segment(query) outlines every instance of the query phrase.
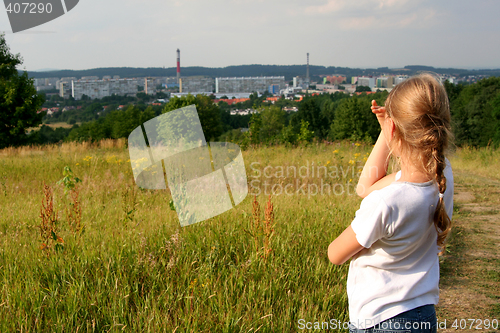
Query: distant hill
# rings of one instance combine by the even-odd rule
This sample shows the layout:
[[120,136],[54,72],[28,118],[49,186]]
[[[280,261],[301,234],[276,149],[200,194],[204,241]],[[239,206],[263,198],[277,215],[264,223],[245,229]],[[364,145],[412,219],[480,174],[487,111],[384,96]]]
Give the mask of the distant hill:
[[[181,76],[191,76],[226,77],[259,76],[285,76],[285,80],[290,80],[295,76],[306,76],[306,65],[255,65],[245,65],[231,66],[220,68],[198,67],[181,67]],[[500,76],[500,69],[469,70],[448,68],[446,69],[415,65],[397,69],[390,69],[386,67],[374,69],[366,69],[330,66],[332,67],[310,65],[310,76],[314,78],[320,75],[325,75],[340,74],[348,77],[366,75],[379,75],[388,73],[413,75],[421,71],[429,71],[441,74],[447,74],[460,76],[471,75],[481,75]],[[118,75],[123,78],[166,76],[176,76],[176,68],[141,68],[117,67],[115,68],[99,68],[83,70],[68,70],[46,71],[41,72],[35,71],[28,71],[28,75],[33,78],[68,77],[98,76],[98,77]]]
[[40,69],[35,72],[47,72],[54,71],[58,71],[61,69],[49,68],[42,68],[44,69]]

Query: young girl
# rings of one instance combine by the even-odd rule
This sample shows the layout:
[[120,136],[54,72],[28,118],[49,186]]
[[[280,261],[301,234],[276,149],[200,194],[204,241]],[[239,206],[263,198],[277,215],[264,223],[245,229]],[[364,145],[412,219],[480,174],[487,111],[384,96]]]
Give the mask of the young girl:
[[[357,189],[357,194],[364,198],[352,224],[327,248],[330,262],[339,265],[351,258],[347,283],[351,332],[436,332],[436,318],[434,305],[438,303],[439,293],[439,266],[438,253],[443,251],[445,239],[450,229],[453,206],[453,177],[449,163],[444,155],[450,135],[450,114],[448,98],[445,89],[432,75],[424,74],[409,79],[399,84],[390,92],[384,107],[377,106],[376,102],[372,101],[372,112],[376,115],[381,127],[381,132],[361,174]],[[398,173],[387,175],[389,155],[396,156],[402,169]]]

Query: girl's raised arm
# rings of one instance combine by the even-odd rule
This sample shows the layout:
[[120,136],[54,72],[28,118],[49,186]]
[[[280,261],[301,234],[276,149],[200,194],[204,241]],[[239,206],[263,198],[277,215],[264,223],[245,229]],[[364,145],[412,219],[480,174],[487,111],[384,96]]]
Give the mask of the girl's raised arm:
[[363,198],[365,197],[373,191],[384,187],[395,181],[395,173],[393,174],[387,175],[389,156],[390,151],[387,141],[388,140],[387,136],[391,137],[394,129],[394,124],[392,120],[386,116],[385,108],[377,105],[376,101],[373,99],[371,108],[373,113],[376,115],[382,130],[381,131],[376,143],[362,171],[356,190],[358,195]]

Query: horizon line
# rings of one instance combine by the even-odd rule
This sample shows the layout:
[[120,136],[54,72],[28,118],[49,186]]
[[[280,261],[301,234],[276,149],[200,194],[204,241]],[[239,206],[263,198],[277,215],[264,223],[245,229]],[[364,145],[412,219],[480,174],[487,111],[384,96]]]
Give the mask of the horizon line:
[[[345,67],[339,66],[311,65],[310,63],[309,67],[322,67],[329,68],[329,67],[340,68],[366,70],[382,70],[386,69],[391,70],[410,70],[406,67],[427,67],[435,69],[445,69],[468,70],[500,70],[500,67],[473,67],[475,66],[467,67],[438,67],[426,65],[406,65],[403,67],[390,67],[386,66],[378,67]],[[83,69],[38,69],[36,70],[22,69],[17,70],[32,72],[43,73],[66,71],[86,71],[104,69],[121,69],[125,68],[136,69],[151,69],[176,70],[176,66],[170,67],[144,67],[122,66],[120,67],[98,67]],[[267,64],[241,64],[239,65],[230,65],[222,67],[191,66],[185,66],[180,68],[197,68],[218,69],[222,69],[230,67],[247,66],[277,66],[281,67],[294,66],[307,66],[307,64],[291,64],[287,65]]]

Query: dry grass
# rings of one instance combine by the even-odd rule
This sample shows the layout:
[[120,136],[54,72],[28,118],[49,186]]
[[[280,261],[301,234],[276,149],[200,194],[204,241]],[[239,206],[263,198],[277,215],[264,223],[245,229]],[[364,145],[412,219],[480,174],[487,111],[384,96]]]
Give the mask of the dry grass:
[[112,139],[106,139],[94,143],[88,142],[72,142],[56,144],[27,146],[15,147],[11,147],[0,149],[0,156],[4,157],[23,156],[28,156],[35,155],[76,153],[83,154],[87,153],[91,150],[98,149],[115,149],[123,150],[126,145],[126,139],[120,139],[116,140]]
[[[356,174],[322,175],[312,174],[312,166],[336,165],[338,170],[360,164],[369,147],[347,143],[294,148],[276,147],[251,149],[244,152],[249,180],[256,180],[251,188],[258,201],[266,202],[257,248],[246,230],[251,230],[253,194],[227,213],[181,229],[175,212],[169,208],[170,195],[165,191],[140,190],[135,187],[125,142],[108,140],[95,144],[77,143],[37,147],[11,148],[0,151],[0,169],[6,195],[0,194],[0,252],[3,262],[0,278],[3,282],[1,297],[0,327],[2,331],[109,331],[125,329],[131,331],[178,331],[221,332],[250,331],[271,332],[296,330],[299,318],[311,321],[336,319],[347,321],[347,302],[344,286],[348,266],[336,267],[330,264],[326,255],[327,246],[349,223],[360,201],[353,193],[316,193],[321,181],[345,187],[356,182]],[[58,182],[66,165],[83,181],[78,186],[78,206],[81,210],[82,233],[75,233],[70,214],[59,214],[57,236],[64,240],[64,249],[47,257],[39,247],[40,204],[45,183],[53,187],[53,209],[63,213],[71,201]],[[273,172],[268,177],[263,173],[266,166],[276,168],[282,166],[309,169],[310,174],[282,176]],[[276,192],[278,185],[294,184],[290,194]],[[272,193],[270,202],[263,182]],[[261,171],[259,178],[250,172]]]
[[[65,122],[58,122],[56,123],[42,124],[38,125],[40,126],[27,128],[27,131],[38,130],[44,125],[48,126],[54,129],[59,128],[71,128],[74,126]],[[77,122],[76,125],[81,125],[81,122]]]
[[[47,332],[119,331],[144,332],[297,332],[299,318],[309,322],[348,321],[346,289],[347,265],[334,266],[327,260],[327,246],[351,221],[361,201],[354,193],[358,172],[372,146],[345,142],[289,148],[283,146],[251,148],[243,153],[251,194],[236,208],[208,220],[181,229],[175,212],[170,209],[168,191],[141,190],[135,187],[125,141],[104,140],[98,143],[71,143],[38,147],[11,148],[0,151],[0,282],[0,331]],[[40,210],[44,184],[53,188],[53,209],[63,213],[70,202],[78,202],[83,232],[75,234],[68,214],[59,214],[57,236],[64,240],[64,249],[47,256],[40,248]],[[480,166],[479,173],[494,176],[498,171],[493,164],[500,152],[458,152],[452,161],[455,168],[474,174],[475,154],[486,154],[489,162]],[[58,184],[65,166],[70,166],[75,176],[83,180],[78,185],[78,198],[74,200],[64,194],[64,188]],[[253,202],[255,194],[257,202],[268,202],[263,219],[258,208],[261,236],[256,240],[250,235],[257,211]],[[456,273],[446,270],[441,281],[450,281]],[[454,313],[441,312],[441,318],[452,318]],[[487,277],[478,277],[476,284],[486,281]]]

